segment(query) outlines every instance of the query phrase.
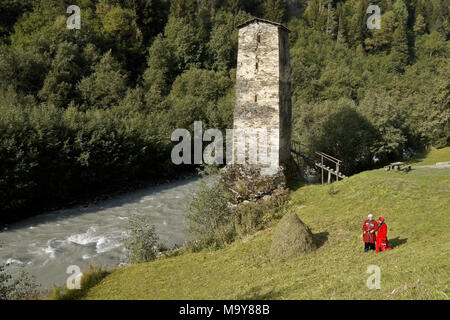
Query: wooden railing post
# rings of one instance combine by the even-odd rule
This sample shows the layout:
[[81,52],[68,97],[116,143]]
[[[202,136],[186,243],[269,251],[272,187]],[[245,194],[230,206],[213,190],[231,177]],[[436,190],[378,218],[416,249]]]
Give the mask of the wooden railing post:
[[[338,181],[341,174],[339,170],[340,170],[340,165],[342,161],[325,153],[321,152],[314,151],[310,149],[306,146],[303,146],[315,154],[320,156],[320,163],[316,160],[306,155],[300,151],[302,145],[299,141],[291,140],[291,152],[295,153],[297,157],[297,162],[300,163],[300,157],[313,164],[317,167],[321,167],[321,181],[323,185],[325,181],[324,170],[328,172],[328,183],[331,183],[331,176],[334,174],[336,177],[336,181]],[[325,165],[325,160],[335,164],[335,172],[332,168],[332,165],[329,167]],[[348,178],[344,175],[342,175],[343,179]]]
[[324,178],[323,163],[323,156],[321,156],[321,165],[322,165],[321,169],[322,181],[322,186],[324,183]]

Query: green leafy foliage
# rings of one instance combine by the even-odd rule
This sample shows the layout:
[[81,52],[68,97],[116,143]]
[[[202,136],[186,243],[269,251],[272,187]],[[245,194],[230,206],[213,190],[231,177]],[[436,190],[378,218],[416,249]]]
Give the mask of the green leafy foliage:
[[[266,18],[287,24],[290,30],[291,80],[294,119],[293,136],[311,148],[345,159],[345,169],[349,174],[377,166],[431,146],[442,147],[449,144],[449,0],[336,0],[315,0],[300,2],[301,12],[296,17],[286,10],[293,2],[273,0],[224,1],[162,0],[82,0],[77,4],[81,9],[81,30],[66,29],[68,2],[64,0],[23,2],[15,0],[3,0],[0,10],[4,18],[0,24],[0,221],[14,220],[53,205],[70,201],[84,194],[101,192],[104,185],[119,185],[134,179],[154,178],[177,173],[170,161],[170,134],[175,127],[190,128],[194,120],[203,120],[205,127],[232,128],[237,53],[238,25],[254,16]],[[369,30],[366,25],[369,3],[381,6],[381,30]]]
[[148,216],[136,214],[129,217],[128,222],[129,236],[124,240],[124,245],[127,252],[128,261],[131,263],[141,263],[155,260],[159,252],[159,238],[156,233],[154,225],[151,223],[151,219]]
[[[18,276],[12,276],[7,270],[5,265],[0,264],[0,300],[13,300],[28,299],[33,297],[37,295],[39,286],[36,281],[34,277],[29,275],[28,273],[22,270]],[[1,249],[1,242],[0,247]]]
[[226,185],[222,179],[218,175],[217,169],[212,168],[208,168],[201,174],[205,177],[199,183],[198,189],[194,192],[187,216],[188,226],[188,231],[195,239],[190,245],[194,251],[208,246],[215,247],[219,247],[232,241],[235,236],[233,213],[232,208],[228,205],[231,199],[229,193],[225,192]]
[[127,89],[127,78],[119,63],[114,58],[110,52],[108,52],[101,58],[100,62],[93,67],[93,73],[80,81],[78,85],[78,89],[84,101],[85,107],[83,108],[87,109],[91,107],[97,109],[108,109],[117,106],[124,97]]
[[260,175],[259,171],[235,166],[220,170],[216,167],[210,166],[201,171],[202,178],[197,189],[193,193],[193,198],[189,206],[189,211],[187,215],[188,231],[194,239],[187,244],[188,248],[195,251],[208,247],[213,248],[218,248],[240,237],[251,234],[261,229],[273,220],[279,217],[279,208],[284,204],[287,197],[287,189],[283,188],[284,175],[279,175],[268,178]]
[[70,300],[81,299],[85,297],[89,290],[100,283],[110,272],[99,267],[94,266],[90,266],[88,270],[82,272],[82,276],[80,282],[80,289],[69,289],[66,284],[62,287],[55,287],[53,288],[49,297],[52,300]]
[[0,166],[1,221],[15,220],[25,215],[22,208],[34,209],[53,203],[60,203],[74,197],[87,195],[95,190],[102,190],[107,184],[128,181],[141,177],[155,177],[171,170],[167,159],[170,159],[170,141],[166,138],[161,139],[157,127],[151,123],[158,123],[158,118],[136,114],[125,115],[109,110],[90,110],[84,113],[71,106],[64,110],[53,106],[40,106],[22,107],[15,105],[0,105],[0,155],[2,159]]

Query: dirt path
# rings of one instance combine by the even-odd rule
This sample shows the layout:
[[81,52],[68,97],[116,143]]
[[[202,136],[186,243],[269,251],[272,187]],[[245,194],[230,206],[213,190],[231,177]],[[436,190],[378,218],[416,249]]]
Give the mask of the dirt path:
[[430,165],[416,166],[412,166],[412,169],[429,168],[442,169],[446,169],[450,168],[450,164],[447,164],[443,165]]

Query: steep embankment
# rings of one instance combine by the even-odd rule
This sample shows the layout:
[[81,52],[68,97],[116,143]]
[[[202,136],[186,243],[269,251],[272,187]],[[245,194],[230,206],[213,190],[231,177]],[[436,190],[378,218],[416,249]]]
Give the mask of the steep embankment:
[[[274,228],[267,229],[251,237],[240,240],[221,250],[185,254],[148,263],[121,268],[113,272],[98,285],[88,292],[87,299],[410,299],[449,299],[450,237],[449,233],[450,183],[450,169],[420,168],[407,173],[379,170],[367,171],[330,186],[310,185],[297,188],[291,194],[291,202],[283,209],[294,210],[323,244],[315,252],[283,262],[270,261],[268,253]],[[361,233],[362,224],[369,212],[385,218],[389,229],[388,236],[393,250],[376,254],[372,252],[364,254]],[[368,266],[373,264],[381,267],[381,290],[369,290],[366,285]]]

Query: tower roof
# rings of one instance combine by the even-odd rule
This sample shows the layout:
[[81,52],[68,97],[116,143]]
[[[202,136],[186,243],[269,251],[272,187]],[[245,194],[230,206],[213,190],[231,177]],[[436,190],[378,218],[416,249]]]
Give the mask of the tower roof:
[[279,23],[264,19],[258,18],[253,18],[237,26],[237,29],[239,29],[248,25],[255,22],[258,22],[270,24],[280,27],[284,30],[288,32],[290,32],[290,30],[286,27],[283,25]]

